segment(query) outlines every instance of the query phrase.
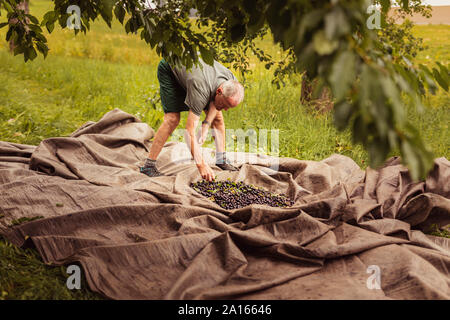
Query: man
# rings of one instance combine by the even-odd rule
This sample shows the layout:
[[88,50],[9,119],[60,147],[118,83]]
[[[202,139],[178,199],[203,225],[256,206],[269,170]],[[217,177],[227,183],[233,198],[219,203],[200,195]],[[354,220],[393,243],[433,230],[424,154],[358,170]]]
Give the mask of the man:
[[[156,133],[148,158],[139,171],[151,177],[162,176],[156,167],[156,160],[164,144],[180,122],[180,112],[189,111],[186,124],[187,138],[187,143],[202,178],[212,182],[214,178],[214,173],[208,164],[204,162],[200,149],[206,138],[210,127],[215,131],[214,138],[216,146],[216,165],[223,170],[238,170],[228,162],[225,155],[225,126],[222,111],[235,107],[242,102],[244,95],[244,88],[236,79],[233,73],[215,60],[213,66],[208,65],[200,59],[200,67],[194,67],[188,72],[185,67],[173,68],[163,59],[158,66],[157,75],[160,85],[161,100],[164,112],[164,121]],[[207,114],[204,122],[203,120],[200,138],[196,141],[195,132],[202,110]]]

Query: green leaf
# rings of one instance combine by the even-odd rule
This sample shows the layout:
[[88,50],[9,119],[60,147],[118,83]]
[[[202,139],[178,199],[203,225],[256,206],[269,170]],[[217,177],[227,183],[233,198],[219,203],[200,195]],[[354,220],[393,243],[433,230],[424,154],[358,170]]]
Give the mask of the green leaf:
[[246,12],[250,13],[255,12],[258,6],[257,0],[244,0],[243,3],[243,8],[244,8]]
[[29,58],[30,60],[34,60],[37,56],[36,50],[32,47],[27,49],[30,51],[28,52]]
[[303,50],[295,53],[299,56],[296,62],[296,65],[299,70],[306,70],[309,77],[311,78],[315,78],[317,74],[316,64],[318,59],[318,57],[314,50],[314,46],[312,42],[303,49]]
[[32,23],[37,24],[39,24],[39,22],[37,18],[32,15],[28,14],[26,14],[26,17],[28,17]]
[[421,64],[419,64],[419,68],[422,72],[422,76],[425,81],[426,85],[427,85],[428,89],[433,95],[436,94],[437,87],[435,81],[434,82],[434,77],[431,71],[425,66]]
[[340,7],[334,7],[336,8],[325,16],[325,34],[328,40],[332,40],[336,37],[339,37],[343,35],[347,34],[351,31],[350,26],[348,22],[348,19],[343,11]]
[[370,143],[368,147],[370,162],[371,167],[375,168],[382,164],[385,161],[389,151],[389,147],[388,140],[386,139],[379,138],[379,137],[370,142]]
[[10,41],[13,43],[17,44],[19,39],[19,34],[15,31],[13,31],[11,37]]
[[37,56],[37,54],[34,48],[32,47],[26,47],[24,50],[24,59],[26,63],[29,60],[34,60]]
[[389,10],[391,6],[391,1],[389,0],[380,0],[380,2],[382,10],[383,13],[387,13]]
[[441,64],[442,63],[436,62],[440,70],[440,73],[442,77],[446,83],[450,83],[450,77],[448,68]]
[[36,33],[35,36],[37,40],[43,43],[47,43],[47,39],[44,37],[42,33]]
[[4,23],[0,23],[0,29],[8,25],[10,23],[6,22]]
[[6,41],[9,41],[11,37],[14,30],[12,30],[14,29],[10,27],[7,32],[6,35]]
[[55,23],[53,22],[47,22],[46,25],[46,27],[49,33],[52,33],[53,29],[54,31]]
[[18,45],[20,46],[15,47],[13,52],[14,56],[19,55],[17,54],[22,54],[24,51],[24,46]]
[[342,101],[336,104],[335,104],[333,109],[334,115],[334,123],[338,130],[343,130],[347,126],[352,115],[354,110],[352,105],[351,105],[345,101]]
[[106,16],[109,20],[110,21],[112,17],[113,6],[117,0],[101,0],[102,5],[101,10],[101,11],[105,17]]
[[36,33],[42,33],[42,29],[37,25],[35,25],[29,24],[28,26],[30,29],[31,30],[35,32]]
[[14,10],[13,9],[8,2],[4,1],[2,2],[6,10],[10,13],[12,13]]
[[436,68],[433,68],[433,74],[436,80],[445,91],[448,91],[449,87],[449,84],[444,80],[439,72]]
[[408,9],[409,7],[409,0],[402,0],[402,2],[403,8]]
[[433,78],[433,76],[430,70],[425,65],[421,64],[419,64],[419,68],[431,78]]
[[45,46],[45,44],[41,42],[37,42],[36,45],[37,49],[44,55],[44,58],[46,58],[49,50],[47,46],[46,44]]
[[336,40],[328,40],[323,30],[320,30],[314,34],[313,41],[315,51],[320,55],[327,55],[333,53],[337,48],[339,44],[340,43]]
[[402,156],[404,159],[410,170],[411,175],[414,180],[418,180],[419,179],[421,174],[420,169],[421,165],[420,164],[420,160],[415,152],[414,148],[410,143],[409,141],[405,140],[401,142],[401,150]]
[[214,1],[206,1],[206,7],[203,8],[203,12],[202,12],[204,16],[208,17],[213,15],[216,11],[216,7]]
[[353,53],[349,51],[345,51],[340,53],[333,63],[330,74],[328,79],[331,85],[333,95],[336,99],[338,101],[342,100],[345,96],[348,90],[352,84],[355,78],[355,57]]
[[421,76],[422,79],[424,80],[428,90],[429,90],[431,94],[435,95],[436,93],[437,87],[435,83],[426,73],[422,73]]
[[368,130],[368,128],[367,123],[365,122],[363,117],[361,115],[357,115],[353,123],[353,135],[352,135],[354,143],[362,143],[364,146],[367,140]]
[[246,25],[244,24],[237,24],[239,25],[234,25],[230,30],[231,41],[235,42],[239,42],[240,41],[245,37],[246,33]]
[[449,74],[450,72],[448,68],[439,62],[437,60],[435,63],[437,64],[441,71],[441,72]]
[[403,104],[401,99],[400,92],[392,79],[388,77],[385,77],[379,80],[384,93],[389,100],[390,104],[392,105],[395,119],[396,122],[401,123],[405,120],[405,116],[404,111]]
[[323,21],[324,17],[325,11],[324,9],[317,9],[312,11],[305,14],[300,22],[299,27],[297,39],[296,43],[297,45],[302,42],[303,39],[307,32],[316,28],[321,21]]
[[264,25],[265,20],[265,16],[262,12],[258,11],[255,11],[255,13],[251,15],[250,19],[247,25],[247,33],[250,35],[252,35],[259,31]]
[[119,21],[122,25],[123,23],[126,11],[125,10],[121,4],[117,4],[114,10],[114,12],[116,17]]
[[203,61],[209,65],[213,65],[214,61],[214,57],[212,51],[204,47],[200,46],[199,47],[199,48]]
[[56,22],[56,12],[54,11],[50,11],[48,12],[44,15],[43,20],[49,20],[47,21],[55,20]]

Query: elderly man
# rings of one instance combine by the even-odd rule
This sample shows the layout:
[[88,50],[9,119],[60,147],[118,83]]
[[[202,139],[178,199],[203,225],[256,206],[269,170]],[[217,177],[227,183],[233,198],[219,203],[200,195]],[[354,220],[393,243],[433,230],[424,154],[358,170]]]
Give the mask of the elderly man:
[[[223,170],[238,170],[228,162],[225,155],[225,126],[222,111],[235,107],[242,102],[244,95],[244,88],[236,79],[233,73],[215,60],[212,67],[200,60],[200,66],[194,67],[188,72],[185,67],[171,67],[164,59],[158,65],[157,75],[160,85],[161,100],[164,112],[164,121],[156,133],[148,158],[139,171],[151,177],[162,176],[156,167],[156,160],[161,151],[164,144],[180,122],[180,112],[189,111],[186,125],[187,141],[189,148],[202,178],[212,182],[214,178],[214,173],[209,165],[204,162],[200,149],[207,136],[210,126],[214,131],[214,138],[216,146],[216,165]],[[195,138],[195,131],[202,111],[206,112],[206,118],[202,123],[201,134],[197,142]]]

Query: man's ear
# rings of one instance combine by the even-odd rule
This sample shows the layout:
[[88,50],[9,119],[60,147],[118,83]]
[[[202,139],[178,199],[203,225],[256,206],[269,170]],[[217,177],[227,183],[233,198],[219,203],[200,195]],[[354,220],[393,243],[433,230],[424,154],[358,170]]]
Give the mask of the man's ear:
[[223,92],[222,88],[220,87],[218,87],[216,91],[216,95],[217,94],[221,95]]

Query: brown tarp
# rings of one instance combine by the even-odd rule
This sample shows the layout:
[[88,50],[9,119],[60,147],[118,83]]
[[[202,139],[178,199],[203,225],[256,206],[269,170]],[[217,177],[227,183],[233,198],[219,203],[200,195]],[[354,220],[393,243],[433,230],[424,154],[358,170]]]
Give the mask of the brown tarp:
[[[156,164],[166,176],[151,179],[137,170],[147,156],[154,130],[128,113],[116,109],[104,115],[98,122],[87,122],[70,136],[45,139],[38,147],[0,141],[0,215],[1,234],[16,245],[35,245],[45,263],[56,265],[80,263],[91,289],[113,299],[450,299],[450,239],[425,235],[422,231],[431,224],[446,225],[450,222],[450,162],[444,158],[436,159],[433,171],[424,182],[413,183],[398,158],[389,159],[382,168],[362,170],[349,157],[334,155],[320,162],[251,155],[238,165],[240,172],[227,172],[213,166],[219,180],[230,179],[260,186],[272,192],[284,193],[295,199],[294,207],[281,209],[258,205],[227,211],[193,191],[188,184],[201,178],[183,142],[167,142]],[[380,271],[381,289],[373,289],[372,268],[377,265]],[[8,227],[14,219],[36,216],[43,218],[12,227]],[[268,171],[276,159],[279,165],[278,173]],[[206,160],[213,161],[210,149],[204,149]]]

